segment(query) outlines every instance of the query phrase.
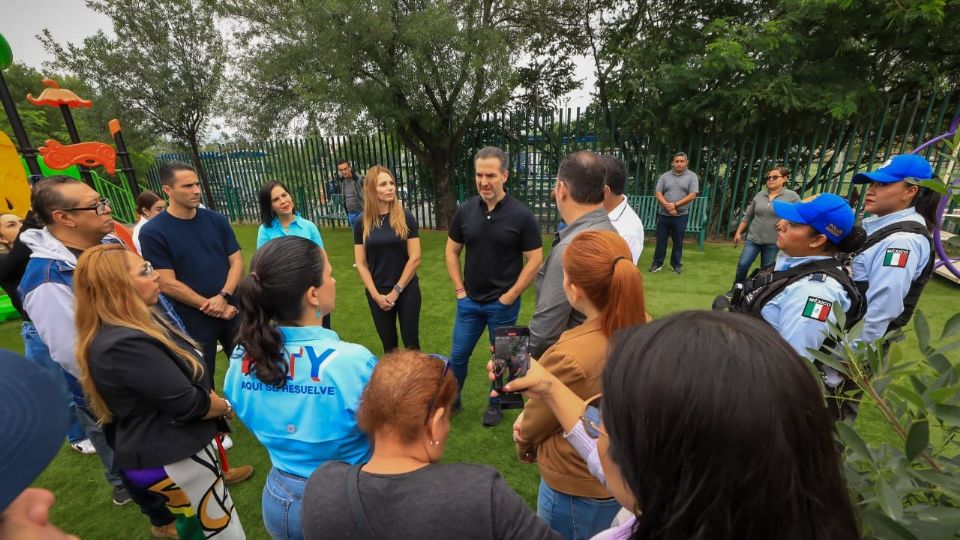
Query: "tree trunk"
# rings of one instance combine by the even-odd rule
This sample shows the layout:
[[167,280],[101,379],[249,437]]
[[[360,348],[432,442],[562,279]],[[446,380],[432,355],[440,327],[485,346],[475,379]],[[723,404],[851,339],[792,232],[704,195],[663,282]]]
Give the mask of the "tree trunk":
[[452,153],[444,151],[431,152],[431,157],[429,165],[433,179],[435,194],[436,198],[434,208],[436,223],[436,227],[441,230],[446,230],[449,226],[456,207],[456,202],[451,183],[451,157]]
[[194,167],[196,169],[207,204],[210,209],[215,211],[219,211],[219,206],[213,195],[208,178],[200,158],[199,145],[196,136],[187,137],[190,148]]

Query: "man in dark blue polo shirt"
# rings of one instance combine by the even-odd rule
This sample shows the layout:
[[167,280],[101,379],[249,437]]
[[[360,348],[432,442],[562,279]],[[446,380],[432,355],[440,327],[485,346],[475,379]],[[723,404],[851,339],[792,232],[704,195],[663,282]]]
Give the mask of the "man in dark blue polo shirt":
[[[451,222],[445,253],[447,269],[453,283],[457,304],[451,359],[451,367],[461,390],[466,379],[469,359],[486,326],[491,345],[494,339],[494,330],[499,327],[515,325],[520,309],[522,292],[532,283],[543,260],[541,233],[532,212],[521,203],[505,194],[504,186],[509,176],[507,154],[497,147],[486,147],[479,150],[475,158],[476,183],[479,195],[464,202],[457,210]],[[483,420],[485,426],[495,426],[501,419],[499,399],[491,398]],[[465,268],[461,276],[460,253],[466,245]],[[461,408],[459,395],[453,409],[457,411]]]

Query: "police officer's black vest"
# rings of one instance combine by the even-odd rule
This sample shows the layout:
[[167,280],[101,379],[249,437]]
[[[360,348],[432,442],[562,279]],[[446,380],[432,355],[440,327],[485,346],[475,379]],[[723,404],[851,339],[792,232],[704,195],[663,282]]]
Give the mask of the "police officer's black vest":
[[[846,312],[846,330],[862,319],[866,307],[863,297],[851,278],[837,259],[832,257],[804,263],[783,271],[775,271],[773,266],[755,270],[743,285],[742,293],[729,298],[729,310],[753,315],[759,317],[764,306],[790,285],[809,276],[814,280],[824,281],[827,275],[841,284],[851,302],[850,308]],[[720,306],[715,301],[715,310]]]
[[[920,275],[917,279],[913,280],[907,294],[904,299],[904,309],[900,316],[890,322],[885,333],[898,329],[906,325],[909,321],[919,301],[923,289],[932,276],[934,267],[935,257],[932,235],[926,226],[913,221],[902,221],[887,226],[878,230],[869,237],[864,245],[853,257],[858,256],[890,235],[899,232],[906,232],[921,235],[927,238],[931,247],[928,261]],[[858,281],[854,283],[865,299],[866,292],[870,285],[868,281]]]

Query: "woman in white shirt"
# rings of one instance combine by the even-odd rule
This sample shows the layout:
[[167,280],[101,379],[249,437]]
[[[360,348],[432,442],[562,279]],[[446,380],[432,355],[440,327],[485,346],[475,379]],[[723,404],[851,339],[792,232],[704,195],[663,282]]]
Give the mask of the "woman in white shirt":
[[142,226],[154,216],[164,211],[166,207],[166,201],[154,192],[149,190],[145,190],[138,195],[136,199],[136,205],[137,213],[139,218],[132,232],[132,238],[137,251],[140,252],[141,248],[139,240],[139,234]]

